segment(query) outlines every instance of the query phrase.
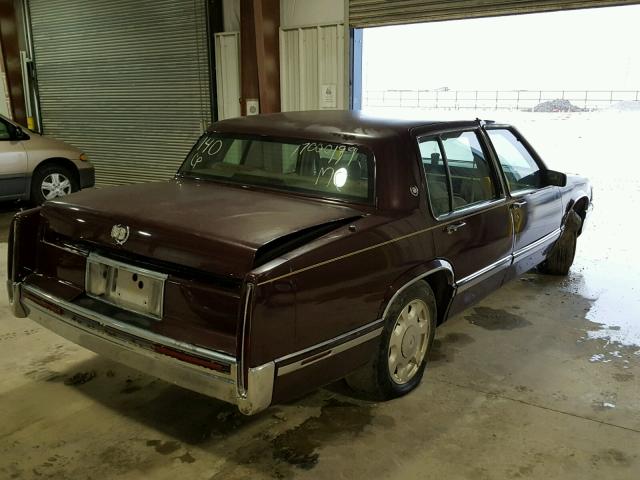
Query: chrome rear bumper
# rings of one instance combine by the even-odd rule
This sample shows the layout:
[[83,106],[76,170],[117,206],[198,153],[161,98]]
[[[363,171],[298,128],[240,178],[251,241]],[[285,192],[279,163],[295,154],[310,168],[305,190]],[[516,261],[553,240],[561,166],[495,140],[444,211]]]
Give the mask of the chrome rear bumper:
[[[193,345],[180,342],[102,315],[93,311],[53,296],[29,284],[8,282],[10,303],[15,316],[29,318],[70,341],[117,362],[185,388],[237,405],[242,414],[252,415],[267,408],[271,404],[275,375],[275,362],[248,369],[246,380],[246,388],[242,388],[238,379],[242,372],[242,367],[236,359],[225,354]],[[191,363],[153,350],[157,346],[167,348],[189,357],[208,360],[221,367],[221,371]]]

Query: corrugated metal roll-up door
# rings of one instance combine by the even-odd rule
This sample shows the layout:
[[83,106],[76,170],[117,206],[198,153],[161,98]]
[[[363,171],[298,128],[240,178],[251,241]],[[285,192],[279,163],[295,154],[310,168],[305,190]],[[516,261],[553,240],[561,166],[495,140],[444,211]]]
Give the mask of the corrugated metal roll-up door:
[[552,1],[514,0],[454,0],[450,1],[440,0],[349,0],[349,24],[355,28],[400,24],[473,18],[564,10],[573,9],[610,6],[638,4],[640,1],[598,0],[569,1],[565,0]]
[[211,119],[206,9],[204,0],[113,0],[102,2],[79,0],[29,0],[38,89],[44,134],[73,144],[86,152],[96,167],[97,183],[102,185],[132,183],[167,179],[174,174],[192,145]]

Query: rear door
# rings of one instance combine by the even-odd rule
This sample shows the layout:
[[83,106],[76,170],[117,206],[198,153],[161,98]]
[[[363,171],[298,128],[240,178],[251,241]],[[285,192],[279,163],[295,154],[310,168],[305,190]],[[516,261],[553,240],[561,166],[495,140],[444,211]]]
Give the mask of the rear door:
[[543,172],[547,169],[537,154],[515,128],[508,126],[491,126],[484,128],[502,170],[504,181],[509,189],[511,214],[513,219],[515,233],[514,246],[514,264],[513,275],[517,275],[534,267],[544,260],[547,251],[560,234],[563,210],[560,190],[558,187],[545,185]]
[[458,292],[451,309],[452,315],[501,285],[506,268],[511,264],[513,233],[509,208],[499,176],[478,129],[471,128],[418,137],[418,143],[427,185],[431,212],[438,222],[433,232],[433,237],[437,256],[448,261],[453,265]]
[[21,141],[13,140],[11,133],[12,129],[9,123],[0,118],[0,199],[9,199],[24,195],[27,187],[27,156]]

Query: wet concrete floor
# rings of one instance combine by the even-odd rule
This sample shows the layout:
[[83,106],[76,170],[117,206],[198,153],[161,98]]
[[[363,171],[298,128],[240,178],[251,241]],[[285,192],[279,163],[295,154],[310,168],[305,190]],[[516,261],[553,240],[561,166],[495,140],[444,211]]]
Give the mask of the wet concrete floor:
[[[11,317],[3,288],[0,297],[0,478],[53,479],[176,479],[490,479],[521,478],[544,479],[640,479],[640,327],[639,262],[625,229],[626,215],[615,213],[622,183],[627,199],[640,198],[633,184],[621,177],[618,184],[606,183],[597,194],[597,208],[580,243],[575,266],[567,279],[528,273],[439,328],[424,381],[414,393],[389,403],[371,403],[355,397],[340,381],[288,405],[276,406],[254,417],[243,417],[231,406],[148,377],[97,356],[54,335],[28,320]],[[0,245],[0,276],[6,276],[6,242]],[[7,224],[7,212],[0,214],[0,225]]]
[[[371,403],[355,398],[341,382],[318,391],[294,403],[275,407],[255,417],[244,417],[225,404],[156,380],[94,355],[59,338],[28,320],[12,319],[2,290],[0,313],[0,478],[182,478],[224,479],[297,478],[396,478],[400,479],[449,478],[498,479],[507,478],[636,479],[640,471],[640,352],[637,331],[636,282],[614,282],[589,253],[589,233],[582,239],[577,263],[568,279],[529,273],[439,328],[424,382],[413,394],[388,403]],[[4,277],[6,244],[1,244],[2,272]]]

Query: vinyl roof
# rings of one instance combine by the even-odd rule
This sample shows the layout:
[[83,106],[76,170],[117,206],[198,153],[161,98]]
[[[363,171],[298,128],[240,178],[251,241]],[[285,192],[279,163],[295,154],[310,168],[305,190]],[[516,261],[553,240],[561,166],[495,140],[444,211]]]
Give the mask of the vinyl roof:
[[442,128],[450,125],[463,127],[475,125],[476,121],[438,121],[422,119],[396,118],[373,115],[359,111],[335,110],[321,110],[315,111],[289,112],[240,117],[216,122],[210,127],[209,131],[219,132],[287,137],[310,138],[329,141],[348,140],[370,141],[402,135],[406,135],[408,131],[415,128],[426,127]]

